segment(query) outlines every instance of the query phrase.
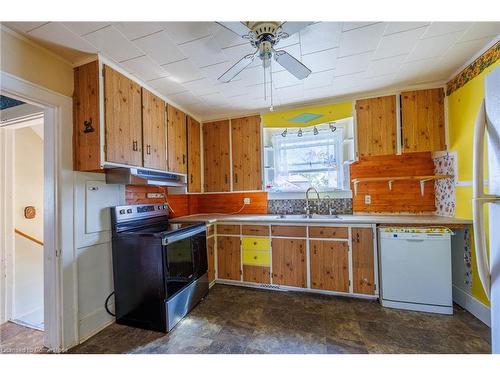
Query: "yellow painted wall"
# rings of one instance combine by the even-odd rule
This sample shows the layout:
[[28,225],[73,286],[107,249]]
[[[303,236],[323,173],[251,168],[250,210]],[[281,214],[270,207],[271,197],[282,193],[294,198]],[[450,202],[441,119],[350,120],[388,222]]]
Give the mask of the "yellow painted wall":
[[[457,152],[458,166],[458,181],[461,182],[471,183],[472,177],[472,157],[474,126],[474,122],[481,102],[484,97],[484,78],[486,74],[496,67],[500,66],[500,60],[498,60],[476,77],[454,92],[448,98],[448,123],[450,150]],[[472,186],[456,186],[456,217],[472,219]],[[472,251],[472,268],[473,275],[471,292],[473,296],[489,306],[489,302],[482,288],[477,271],[475,253],[474,248]],[[489,226],[486,220],[486,228]],[[487,209],[486,214],[487,219]]]
[[73,92],[73,69],[70,63],[63,60],[44,49],[15,36],[2,28],[0,36],[0,70],[67,96],[72,96]]

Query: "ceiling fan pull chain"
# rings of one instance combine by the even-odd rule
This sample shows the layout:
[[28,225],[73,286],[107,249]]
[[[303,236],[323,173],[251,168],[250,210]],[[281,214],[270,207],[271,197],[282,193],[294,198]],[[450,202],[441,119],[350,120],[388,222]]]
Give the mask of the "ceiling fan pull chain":
[[273,84],[272,67],[272,58],[270,58],[270,62],[269,66],[270,70],[270,96],[271,102],[270,111],[272,111],[274,110],[273,105]]
[[266,82],[266,70],[265,63],[263,60],[262,64],[263,66],[264,82],[264,100],[267,101],[267,94],[266,85],[267,87]]

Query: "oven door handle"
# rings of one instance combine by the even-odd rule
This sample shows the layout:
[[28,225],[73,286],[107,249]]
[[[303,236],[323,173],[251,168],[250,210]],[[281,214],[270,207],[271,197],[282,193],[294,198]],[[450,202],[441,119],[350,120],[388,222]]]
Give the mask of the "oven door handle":
[[201,232],[206,231],[206,226],[200,226],[183,232],[178,234],[174,234],[169,236],[164,237],[162,240],[162,245],[166,246],[173,243],[190,237]]

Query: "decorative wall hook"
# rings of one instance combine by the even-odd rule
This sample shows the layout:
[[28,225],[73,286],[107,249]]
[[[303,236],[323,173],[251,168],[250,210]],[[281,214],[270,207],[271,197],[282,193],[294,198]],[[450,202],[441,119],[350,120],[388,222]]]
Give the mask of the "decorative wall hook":
[[88,119],[90,120],[84,120],[84,128],[83,132],[86,133],[90,133],[95,131],[95,130],[92,125],[92,118]]

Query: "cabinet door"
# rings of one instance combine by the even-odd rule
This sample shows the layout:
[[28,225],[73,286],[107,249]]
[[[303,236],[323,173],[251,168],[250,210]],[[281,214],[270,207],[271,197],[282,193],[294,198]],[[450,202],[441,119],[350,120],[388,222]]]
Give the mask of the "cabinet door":
[[307,286],[306,275],[306,240],[302,239],[295,239],[273,238],[272,241],[272,280],[273,284],[278,284],[282,285],[300,287],[304,288]]
[[442,88],[404,92],[401,95],[401,100],[403,151],[408,152],[439,151],[446,149],[445,140],[444,105],[444,92]]
[[373,236],[373,232],[371,228],[352,228],[352,252],[353,274],[353,292],[363,294],[375,294],[374,268],[374,257]]
[[357,140],[358,144],[358,152],[359,156],[368,156],[394,154],[396,153],[396,96],[381,97],[359,100],[356,103]]
[[142,166],[142,127],[141,86],[106,65],[104,65],[104,97],[105,119],[105,147],[106,161],[123,164],[138,166]]
[[217,255],[218,273],[217,277],[221,279],[237,280],[241,280],[241,262],[240,239],[239,237],[222,236],[217,236]]
[[200,123],[189,116],[187,118],[187,143],[188,165],[188,192],[201,192],[201,153],[200,130]]
[[215,237],[211,237],[207,238],[207,252],[208,258],[207,256],[208,264],[208,279],[210,284],[215,278]]
[[183,173],[183,174],[187,173],[187,148],[186,125],[186,116],[183,112],[168,104],[167,125],[167,139],[168,161],[168,170],[172,172]]
[[142,88],[142,113],[143,135],[143,163],[144,167],[161,170],[167,170],[166,141],[167,136],[166,127],[166,109],[164,101],[147,90]]
[[338,241],[310,240],[310,252],[311,288],[343,292],[349,292],[349,279],[348,256],[348,245],[347,241]]
[[229,154],[230,150],[229,143],[229,120],[225,120],[208,123],[203,123],[203,130],[204,164],[204,192],[221,192],[230,191],[230,159]]
[[249,116],[251,117],[240,118],[231,120],[232,159],[233,167],[233,191],[262,190],[261,155],[261,121],[260,116]]

